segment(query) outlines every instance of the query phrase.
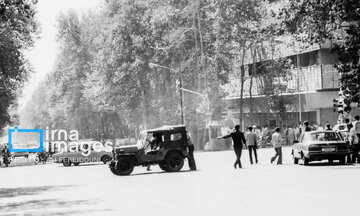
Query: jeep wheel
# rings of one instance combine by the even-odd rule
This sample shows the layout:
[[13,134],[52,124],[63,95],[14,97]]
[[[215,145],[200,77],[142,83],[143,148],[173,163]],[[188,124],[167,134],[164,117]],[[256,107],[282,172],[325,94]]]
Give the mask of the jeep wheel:
[[69,159],[64,159],[63,162],[62,162],[65,167],[71,166],[71,162],[72,163]]
[[104,155],[101,159],[101,161],[105,164],[113,159],[109,156],[108,155]]
[[184,164],[184,160],[183,156],[179,153],[178,152],[174,152],[172,153],[171,153],[166,157],[165,162],[167,171],[172,172],[177,172],[181,170]]
[[115,166],[116,170],[119,174],[120,175],[130,175],[132,172],[134,168],[134,164],[132,160],[129,158],[121,158],[116,162]]
[[166,166],[165,162],[161,162],[160,161],[159,166],[163,171],[168,171],[166,167]]
[[114,175],[120,175],[118,171],[116,169],[116,163],[113,159],[109,164],[109,167],[111,171]]

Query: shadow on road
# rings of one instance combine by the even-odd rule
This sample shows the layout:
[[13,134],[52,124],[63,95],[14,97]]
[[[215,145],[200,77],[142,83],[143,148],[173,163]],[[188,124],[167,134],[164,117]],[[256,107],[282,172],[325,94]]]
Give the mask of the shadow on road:
[[59,164],[59,167],[68,168],[80,167],[81,165],[82,167],[89,166],[94,166],[107,165],[105,164],[101,162],[102,163],[90,163],[80,164],[76,166],[75,167],[72,163],[72,165],[68,167],[66,167],[61,164]]
[[129,177],[132,176],[137,176],[148,175],[159,174],[157,175],[162,174],[170,174],[181,173],[192,172],[196,172],[200,170],[195,171],[187,170],[182,170],[184,171],[174,172],[170,172],[160,171],[152,172],[154,171],[149,171],[141,173],[137,173],[129,175]]
[[[45,199],[43,198],[38,200],[37,196],[45,192],[53,191],[68,190],[77,186],[71,185],[64,186],[46,186],[32,187],[10,188],[0,188],[0,201],[5,201],[7,200],[2,198],[9,198],[10,200],[7,202],[0,202],[0,215],[7,214],[11,215],[15,215],[19,213],[27,215],[59,215],[82,214],[86,214],[90,212],[88,206],[92,206],[97,203],[97,200],[92,199],[74,200],[70,200],[51,198]],[[21,196],[34,196],[34,198],[31,197],[30,200],[13,202],[11,198],[16,198]],[[113,211],[110,209],[102,209],[101,212],[106,211]],[[90,210],[93,212],[95,210]]]
[[21,196],[36,195],[37,195],[46,191],[49,191],[62,190],[66,188],[74,187],[76,186],[67,185],[65,186],[46,186],[30,187],[10,188],[0,188],[0,198],[9,198]]

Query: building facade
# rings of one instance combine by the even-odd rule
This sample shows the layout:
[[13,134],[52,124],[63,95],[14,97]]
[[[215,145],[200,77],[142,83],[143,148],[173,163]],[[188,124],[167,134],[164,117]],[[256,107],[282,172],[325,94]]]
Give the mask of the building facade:
[[[271,128],[278,126],[294,126],[300,122],[307,120],[311,124],[316,125],[329,123],[335,125],[339,116],[337,112],[334,112],[334,104],[333,99],[337,98],[340,89],[339,82],[339,74],[333,65],[337,62],[337,55],[330,50],[331,45],[330,43],[319,45],[308,46],[304,49],[299,46],[289,46],[284,43],[284,46],[278,47],[279,52],[276,57],[285,57],[291,60],[293,67],[289,73],[289,78],[286,82],[288,91],[279,95],[289,102],[285,105],[286,109],[286,113],[281,116],[275,111],[269,110],[265,103],[263,94],[261,94],[261,85],[260,80],[256,75],[252,74],[253,68],[259,61],[248,61],[245,67],[245,78],[242,104],[243,108],[243,118],[242,126],[255,125],[262,126],[267,125]],[[240,81],[239,76],[233,75],[230,83],[224,86],[224,90],[228,95],[225,99],[227,106],[227,110],[224,114],[226,119],[232,120],[235,124],[239,124],[240,115]],[[354,108],[351,115],[359,115],[359,108]],[[259,59],[268,59],[264,55]]]

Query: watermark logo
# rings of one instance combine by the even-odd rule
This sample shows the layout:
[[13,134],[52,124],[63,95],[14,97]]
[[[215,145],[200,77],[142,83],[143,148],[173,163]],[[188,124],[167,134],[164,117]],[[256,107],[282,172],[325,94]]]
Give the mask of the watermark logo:
[[[43,129],[18,129],[16,125],[14,128],[15,129],[8,129],[8,138],[9,148],[9,152],[43,152]],[[12,138],[12,134],[15,133],[38,133],[39,135],[39,148],[33,148],[25,149],[13,148]]]

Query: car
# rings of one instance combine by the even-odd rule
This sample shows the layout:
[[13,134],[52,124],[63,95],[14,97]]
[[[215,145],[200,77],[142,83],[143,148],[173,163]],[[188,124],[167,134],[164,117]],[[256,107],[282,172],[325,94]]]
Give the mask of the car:
[[[107,146],[100,142],[92,140],[87,140],[83,139],[85,140],[80,140],[72,142],[68,145],[68,148],[53,155],[52,158],[55,163],[61,163],[67,167],[73,165],[77,166],[81,163],[102,162],[105,164],[112,160],[112,149],[111,145]],[[82,150],[80,146],[84,146]],[[100,147],[100,151],[98,147]]]
[[[12,158],[23,157],[28,158],[29,156],[29,152],[23,151],[25,152],[12,152],[10,153]],[[13,143],[12,145],[12,149],[29,149],[29,146],[26,144]]]
[[[136,145],[120,146],[114,149],[114,160],[110,161],[109,167],[112,173],[116,175],[130,175],[132,172],[135,166],[159,165],[161,169],[167,172],[177,172],[181,170],[184,164],[184,159],[189,157],[188,147],[189,147],[187,132],[184,125],[177,125],[173,126],[162,126],[162,127],[149,130],[144,130],[140,132],[137,143]],[[152,149],[152,142],[156,136],[159,141],[158,146]]]
[[344,140],[339,132],[328,130],[330,131],[314,131],[306,132],[300,135],[299,141],[292,146],[292,153],[294,161],[294,164],[298,164],[299,160],[303,160],[304,165],[308,165],[312,161],[319,161],[327,159],[331,164],[335,160],[339,160],[340,164],[345,164],[347,154],[351,153],[350,152],[350,148],[348,144]]

